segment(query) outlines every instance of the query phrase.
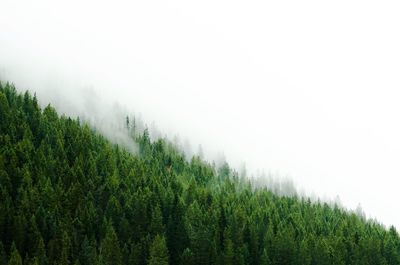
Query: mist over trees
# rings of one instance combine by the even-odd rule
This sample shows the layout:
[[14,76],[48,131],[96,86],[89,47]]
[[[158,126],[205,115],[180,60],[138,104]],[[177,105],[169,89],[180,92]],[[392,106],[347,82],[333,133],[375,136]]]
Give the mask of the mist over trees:
[[41,109],[35,96],[18,93],[12,85],[0,82],[0,265],[15,264],[236,264],[400,264],[400,238],[394,227],[387,229],[375,222],[369,222],[355,213],[348,212],[339,207],[320,202],[313,203],[308,199],[297,196],[279,196],[271,192],[268,188],[256,187],[249,181],[243,178],[226,163],[218,167],[196,156],[188,160],[174,144],[162,138],[151,141],[149,129],[138,130],[135,120],[131,118],[124,121],[131,140],[138,149],[134,154],[124,147],[111,142],[86,123],[60,115],[50,105]]

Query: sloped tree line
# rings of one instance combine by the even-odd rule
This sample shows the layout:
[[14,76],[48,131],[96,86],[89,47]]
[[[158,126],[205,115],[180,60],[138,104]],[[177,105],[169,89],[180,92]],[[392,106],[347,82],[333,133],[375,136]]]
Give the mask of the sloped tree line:
[[219,169],[195,156],[189,162],[166,138],[151,142],[147,129],[142,133],[135,132],[135,126],[127,121],[133,140],[139,145],[139,154],[132,154],[110,142],[84,123],[58,114],[51,106],[41,109],[34,95],[18,93],[11,84],[0,84],[0,265],[13,264],[83,264],[261,264],[400,264],[400,237],[393,227],[388,230],[378,224],[365,221],[353,213],[322,203],[312,203],[306,199],[294,197],[279,197],[265,189],[254,189],[226,164]]

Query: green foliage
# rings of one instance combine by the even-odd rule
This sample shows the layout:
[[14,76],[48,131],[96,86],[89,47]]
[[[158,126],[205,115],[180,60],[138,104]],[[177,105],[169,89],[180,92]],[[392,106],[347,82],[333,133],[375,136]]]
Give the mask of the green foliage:
[[0,265],[7,265],[7,255],[4,249],[3,244],[0,240]]
[[182,254],[180,260],[180,264],[185,265],[195,265],[193,254],[189,248],[186,248]]
[[195,156],[188,162],[182,153],[165,138],[151,142],[148,130],[139,131],[135,118],[124,121],[133,141],[138,145],[139,154],[131,154],[123,148],[112,144],[85,124],[57,114],[56,110],[50,106],[40,110],[36,98],[27,93],[19,94],[11,84],[0,84],[0,265],[11,264],[82,264],[235,264],[275,264],[400,264],[400,237],[393,227],[388,230],[380,225],[338,208],[295,197],[278,197],[266,189],[254,189],[245,181],[238,178],[238,174],[225,163],[218,168]]
[[120,247],[116,233],[113,227],[110,223],[108,223],[106,229],[106,233],[105,237],[102,241],[100,247],[100,260],[101,264],[110,265],[121,265],[122,263],[122,254],[120,248]]
[[164,236],[156,235],[150,247],[150,250],[148,264],[151,265],[168,265],[169,256],[168,251],[166,244],[166,240],[165,240]]
[[16,247],[15,243],[13,243],[11,249],[10,259],[9,260],[8,265],[22,265],[22,259]]

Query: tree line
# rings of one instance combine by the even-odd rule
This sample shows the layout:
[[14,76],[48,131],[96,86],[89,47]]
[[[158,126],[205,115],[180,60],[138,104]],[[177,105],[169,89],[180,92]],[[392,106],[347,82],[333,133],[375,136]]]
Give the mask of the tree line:
[[186,264],[257,264],[297,264],[301,265],[322,264],[400,264],[400,238],[394,227],[387,229],[377,223],[365,220],[355,214],[322,202],[313,203],[308,199],[295,196],[277,196],[265,188],[255,188],[226,164],[218,167],[195,156],[188,161],[172,143],[163,138],[151,142],[148,130],[138,133],[133,122],[126,121],[132,139],[139,147],[139,153],[132,154],[120,146],[111,143],[95,130],[79,120],[60,115],[49,105],[41,110],[36,97],[28,93],[19,93],[10,83],[0,83],[0,265],[24,264],[28,265],[105,264]]

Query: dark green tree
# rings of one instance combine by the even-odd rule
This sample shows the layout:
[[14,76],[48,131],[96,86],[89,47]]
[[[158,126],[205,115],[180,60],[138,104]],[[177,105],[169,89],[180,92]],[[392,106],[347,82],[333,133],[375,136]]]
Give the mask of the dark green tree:
[[193,254],[189,248],[186,248],[183,252],[180,258],[180,264],[183,265],[195,265],[194,257]]
[[7,255],[4,249],[3,243],[0,240],[0,265],[7,265],[7,259],[8,261]]
[[122,255],[118,239],[114,229],[110,222],[108,222],[106,230],[106,234],[104,239],[101,241],[100,252],[100,260],[101,264],[114,265],[121,265],[122,263]]
[[150,247],[148,264],[151,265],[168,265],[169,263],[169,257],[168,250],[166,244],[165,238],[163,236],[157,235],[156,235]]
[[18,250],[15,243],[13,243],[11,249],[10,259],[9,260],[8,265],[22,265],[22,259]]

